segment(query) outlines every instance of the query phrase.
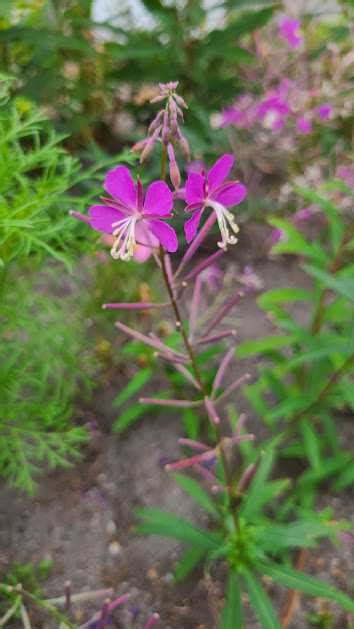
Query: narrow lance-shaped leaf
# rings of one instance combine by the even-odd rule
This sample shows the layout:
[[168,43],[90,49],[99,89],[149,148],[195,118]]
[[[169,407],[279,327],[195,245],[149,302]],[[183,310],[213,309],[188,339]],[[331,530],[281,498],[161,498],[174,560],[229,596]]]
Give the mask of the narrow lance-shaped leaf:
[[185,579],[188,574],[193,571],[202,560],[205,555],[205,550],[198,548],[192,548],[186,551],[175,567],[174,573],[176,582],[179,582]]
[[244,570],[243,574],[252,607],[256,613],[263,629],[280,629],[280,625],[274,609],[268,596],[258,579],[250,570]]
[[146,368],[139,371],[131,378],[129,382],[120,392],[115,398],[112,404],[113,408],[117,408],[122,405],[138,392],[152,376],[152,369]]
[[219,513],[214,503],[208,495],[197,481],[183,474],[174,474],[174,478],[179,485],[204,509],[209,513],[218,519],[219,517]]
[[217,550],[222,543],[222,537],[217,534],[198,527],[188,521],[173,514],[154,509],[143,509],[137,511],[138,516],[143,520],[137,527],[137,531],[144,534],[159,535],[175,539],[206,551]]
[[240,582],[238,574],[234,571],[230,571],[228,579],[226,598],[222,613],[220,629],[236,629],[234,628],[242,629],[244,626],[244,619],[241,594]]
[[305,270],[322,284],[326,287],[330,289],[354,303],[354,279],[350,278],[342,278],[336,277],[326,272],[321,269],[309,264],[305,264],[304,267]]
[[262,562],[258,564],[258,569],[271,578],[276,582],[285,587],[300,591],[311,596],[322,597],[336,602],[349,612],[354,613],[354,600],[345,594],[337,590],[330,585],[323,581],[287,566]]

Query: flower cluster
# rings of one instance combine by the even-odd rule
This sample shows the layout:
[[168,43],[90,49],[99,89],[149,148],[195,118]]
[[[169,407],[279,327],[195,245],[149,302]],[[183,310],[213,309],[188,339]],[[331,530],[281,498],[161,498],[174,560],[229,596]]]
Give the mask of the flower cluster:
[[311,105],[314,96],[302,88],[301,84],[286,77],[281,79],[277,87],[267,90],[258,100],[249,94],[245,94],[237,98],[233,105],[224,109],[221,115],[220,126],[225,127],[232,125],[240,129],[248,129],[258,122],[266,129],[276,132],[281,131],[287,122],[295,122],[294,129],[301,134],[308,134],[312,132],[314,122],[322,123],[331,119],[333,115],[333,106],[327,102]]
[[[76,217],[89,223],[93,229],[112,237],[111,256],[116,259],[127,260],[131,259],[139,247],[144,249],[149,253],[154,251],[160,245],[171,254],[178,249],[178,240],[175,230],[166,221],[173,217],[174,196],[166,183],[162,180],[151,182],[145,193],[139,177],[135,183],[128,168],[121,165],[107,172],[103,187],[110,197],[102,197],[102,203],[90,206],[88,218],[73,212]],[[211,209],[219,226],[221,239],[218,245],[225,250],[228,244],[234,244],[237,240],[235,236],[239,229],[229,208],[242,202],[247,194],[246,187],[237,181],[226,180],[235,162],[232,154],[224,154],[207,173],[190,171],[184,188],[180,189],[179,194],[186,202],[185,212],[191,215],[185,224],[185,233],[188,244],[195,238],[204,210]]]
[[301,33],[299,20],[293,19],[285,15],[279,22],[279,35],[282,39],[286,41],[290,48],[295,49],[299,48],[303,42],[303,38]]

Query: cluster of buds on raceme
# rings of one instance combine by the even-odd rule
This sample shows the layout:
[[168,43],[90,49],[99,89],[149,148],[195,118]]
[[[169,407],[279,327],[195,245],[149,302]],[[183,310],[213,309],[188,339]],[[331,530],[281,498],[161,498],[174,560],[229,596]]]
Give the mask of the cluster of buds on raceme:
[[188,141],[181,131],[180,124],[184,119],[183,110],[188,108],[186,103],[182,97],[176,93],[178,82],[170,82],[165,84],[159,83],[160,93],[152,99],[150,103],[156,103],[165,101],[165,106],[160,109],[148,128],[147,137],[135,144],[132,148],[133,151],[140,153],[140,162],[143,163],[152,153],[157,143],[161,143],[165,148],[169,162],[170,179],[175,189],[179,189],[181,179],[179,170],[175,155],[175,148],[179,147],[186,161],[190,162],[190,150]]

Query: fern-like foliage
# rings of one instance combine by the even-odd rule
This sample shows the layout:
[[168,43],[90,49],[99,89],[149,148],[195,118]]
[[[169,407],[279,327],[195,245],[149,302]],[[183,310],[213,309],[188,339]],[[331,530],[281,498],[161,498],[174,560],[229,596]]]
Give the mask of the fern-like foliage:
[[82,170],[77,160],[67,153],[61,145],[62,136],[57,135],[33,105],[23,112],[16,99],[11,99],[11,78],[1,75],[0,80],[0,375],[0,473],[12,484],[31,493],[35,487],[35,477],[40,470],[48,467],[67,466],[78,457],[82,444],[87,438],[87,430],[71,424],[75,399],[91,389],[92,357],[88,353],[83,311],[85,302],[63,265],[70,267],[70,255],[85,251],[87,239],[82,237],[82,225],[67,215],[70,208],[82,211],[96,191],[95,183],[112,159],[95,153],[96,165]]

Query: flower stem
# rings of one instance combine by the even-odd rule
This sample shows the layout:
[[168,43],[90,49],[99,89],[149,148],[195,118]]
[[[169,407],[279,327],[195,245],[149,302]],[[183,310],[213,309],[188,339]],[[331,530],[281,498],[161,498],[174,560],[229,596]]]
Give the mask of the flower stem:
[[[169,295],[171,304],[176,320],[176,327],[180,333],[188,355],[189,355],[194,376],[204,396],[208,397],[208,392],[205,385],[202,380],[200,371],[193,348],[188,338],[180,312],[178,303],[175,297],[173,289],[167,272],[164,251],[160,246],[160,255],[161,267],[165,284]],[[239,523],[236,511],[234,507],[236,506],[234,498],[232,478],[232,474],[224,447],[220,427],[214,424],[212,425],[217,434],[219,442],[218,448],[226,482],[226,487],[228,494],[231,513],[237,531],[239,531]]]

